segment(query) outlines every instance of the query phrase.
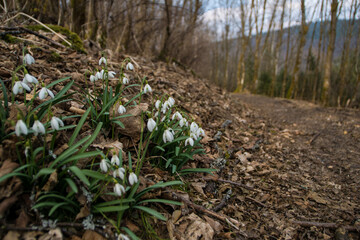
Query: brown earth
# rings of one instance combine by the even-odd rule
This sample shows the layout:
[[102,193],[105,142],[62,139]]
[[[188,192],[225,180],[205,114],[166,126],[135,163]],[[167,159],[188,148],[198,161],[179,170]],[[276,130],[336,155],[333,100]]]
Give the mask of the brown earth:
[[[144,239],[154,239],[153,230],[160,238],[183,239],[350,239],[360,239],[359,229],[360,225],[360,110],[326,108],[306,102],[271,98],[252,95],[230,94],[192,75],[191,72],[173,64],[168,64],[142,57],[131,56],[137,68],[136,74],[130,76],[132,82],[137,80],[137,73],[141,78],[146,76],[154,91],[153,96],[144,99],[150,104],[155,97],[165,93],[174,97],[181,110],[186,112],[204,127],[207,136],[202,140],[207,155],[198,156],[186,167],[212,167],[218,170],[213,176],[200,174],[189,175],[181,179],[187,183],[185,191],[174,191],[170,189],[153,193],[155,197],[183,200],[184,205],[180,208],[157,205],[152,206],[169,218],[167,222],[148,221],[154,228],[144,228],[142,220],[132,214],[126,217],[125,225]],[[40,47],[30,48],[37,62],[30,67],[30,73],[47,83],[65,76],[71,76],[77,82],[72,91],[81,91],[82,87],[87,86],[85,73],[94,69],[100,56],[99,52],[89,50],[89,55],[77,53],[71,50],[56,50],[62,59],[54,58],[53,49],[46,46],[46,42]],[[4,185],[0,185],[0,206],[3,227],[0,232],[0,237],[9,236],[18,236],[10,239],[20,239],[27,232],[31,232],[31,227],[40,225],[29,206],[29,201],[22,201],[27,195],[22,192],[18,181],[11,180],[16,183],[17,188],[10,189]],[[20,45],[0,42],[0,75],[9,89],[11,73],[19,63],[22,50]],[[147,164],[141,173],[145,185],[152,181],[171,180],[176,178]],[[12,145],[16,139],[12,138],[0,146],[0,171],[6,159],[12,159],[12,165],[16,162]],[[70,240],[77,236],[86,239],[90,233],[81,229],[66,228],[66,224],[60,228]],[[85,106],[73,103],[57,107],[54,111],[66,115],[73,115],[74,108],[82,110]],[[110,69],[117,71],[121,62],[127,55],[115,56],[108,51]],[[133,151],[133,140],[137,138],[132,133],[119,139],[126,151]],[[57,144],[60,148],[68,139],[72,132],[66,131],[59,136]],[[26,216],[28,220],[22,229],[16,229],[13,224]],[[82,130],[82,134],[88,134],[89,126]],[[71,118],[66,124],[71,124],[77,120]],[[57,86],[54,91],[59,92],[63,86]],[[104,139],[98,139],[96,144],[101,144]],[[98,221],[103,221],[100,216],[96,216]],[[80,93],[74,97],[81,99]]]

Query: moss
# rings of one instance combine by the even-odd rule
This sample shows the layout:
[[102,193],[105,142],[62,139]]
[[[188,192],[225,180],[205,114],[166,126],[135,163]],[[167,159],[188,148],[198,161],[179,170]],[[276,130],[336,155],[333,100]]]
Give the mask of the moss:
[[[68,41],[71,42],[72,46],[71,47],[75,50],[82,53],[86,53],[85,49],[84,48],[83,43],[79,36],[75,33],[64,27],[56,25],[46,24],[46,26],[47,26],[56,32],[66,36]],[[42,30],[47,32],[51,32],[49,30],[41,25],[27,25],[26,28],[33,31],[37,31]],[[66,46],[68,46],[66,42],[63,41],[62,44]]]
[[7,34],[3,36],[2,35],[1,39],[8,43],[18,43],[22,42],[21,40],[16,37],[14,37],[14,36],[10,34]]
[[59,62],[63,60],[63,59],[58,53],[54,52],[52,52],[50,57],[49,61],[54,62]]

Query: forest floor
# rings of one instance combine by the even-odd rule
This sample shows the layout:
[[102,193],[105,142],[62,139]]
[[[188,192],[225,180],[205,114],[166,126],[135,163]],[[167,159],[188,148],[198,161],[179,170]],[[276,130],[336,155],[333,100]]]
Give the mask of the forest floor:
[[[142,219],[133,214],[127,215],[123,224],[143,239],[219,239],[360,239],[360,110],[349,109],[326,108],[306,102],[252,95],[228,93],[176,65],[155,61],[142,57],[122,55],[114,56],[108,51],[108,66],[115,71],[120,68],[120,61],[130,56],[140,77],[147,76],[155,95],[167,94],[175,98],[180,110],[187,113],[205,129],[206,136],[201,140],[207,154],[196,156],[188,167],[204,167],[217,169],[214,175],[192,174],[181,178],[187,186],[183,191],[170,189],[155,192],[152,196],[183,201],[183,207],[152,205],[169,219],[165,222],[150,219],[144,228]],[[47,84],[59,78],[69,76],[77,82],[72,91],[80,91],[87,86],[85,74],[96,67],[100,56],[98,49],[88,49],[88,55],[60,48],[54,58],[53,49],[43,45],[30,49],[37,62],[29,67],[29,72]],[[0,236],[9,239],[52,239],[46,229],[36,228],[41,224],[31,209],[29,195],[17,184],[15,190],[13,178],[9,184],[0,184],[0,217],[2,225]],[[10,90],[11,71],[19,64],[22,51],[22,45],[0,42],[0,76]],[[77,228],[70,224],[59,225],[66,239],[104,239],[102,230],[97,232]],[[168,172],[160,170],[149,164],[145,164],[140,179],[145,185],[164,180],[174,180],[177,176],[169,176]],[[3,163],[9,159],[16,164],[13,145],[16,140],[14,136],[0,144],[0,175],[10,172]],[[78,102],[57,105],[55,112],[70,116],[86,108]],[[135,132],[123,132],[119,139],[125,152],[133,151]],[[69,133],[59,134],[56,145],[60,148],[68,141]],[[89,126],[85,126],[80,135],[88,134]],[[63,86],[54,87],[54,92],[59,92]],[[147,97],[144,101],[151,104],[153,98]],[[66,124],[75,123],[76,119],[69,119]],[[104,138],[95,140],[98,146]],[[102,222],[100,215],[95,218]],[[135,77],[131,76],[131,81],[136,81]]]

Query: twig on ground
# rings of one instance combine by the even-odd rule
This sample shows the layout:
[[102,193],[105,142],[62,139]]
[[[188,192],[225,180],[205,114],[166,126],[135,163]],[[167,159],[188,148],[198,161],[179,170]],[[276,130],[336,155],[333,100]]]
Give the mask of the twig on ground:
[[246,196],[245,198],[254,202],[262,206],[262,207],[266,207],[267,209],[268,206],[253,198]]

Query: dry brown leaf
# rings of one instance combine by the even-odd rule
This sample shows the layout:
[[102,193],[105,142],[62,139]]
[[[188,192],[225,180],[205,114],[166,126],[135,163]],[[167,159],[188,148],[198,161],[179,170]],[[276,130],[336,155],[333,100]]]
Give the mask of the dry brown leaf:
[[4,240],[16,240],[21,239],[19,238],[21,234],[19,232],[13,231],[9,231],[5,236],[3,239]]
[[217,221],[212,218],[208,217],[209,216],[204,215],[205,220],[207,221],[214,230],[216,233],[217,231],[217,233],[222,231],[224,227],[223,226],[220,222]]
[[206,197],[205,192],[204,194],[203,187],[204,189],[206,185],[205,181],[204,183],[202,182],[195,182],[197,183],[193,182],[195,183],[191,183],[191,186],[199,193],[203,196]]
[[[136,142],[140,139],[141,129],[141,120],[142,122],[141,116],[141,112],[145,112],[148,108],[148,104],[144,103],[140,103],[142,104],[137,105],[126,112],[126,114],[128,114],[132,115],[131,117],[121,118],[120,121],[124,124],[125,128],[123,129],[119,127],[118,130],[120,133],[130,137],[134,139],[135,143]],[[112,112],[112,111],[113,110],[109,111]]]
[[[96,148],[99,148],[103,150],[106,149],[111,149],[111,152],[115,152],[117,156],[118,154],[119,156],[119,152],[123,149],[123,144],[117,140],[113,141],[112,140],[108,141],[102,138],[101,138],[96,142],[101,142],[96,144],[92,144],[90,145]],[[123,151],[123,156],[125,156],[125,154]]]
[[19,166],[19,164],[14,162],[9,159],[8,159],[4,161],[0,169],[0,177],[1,177],[9,173],[10,173]]
[[4,217],[5,212],[17,201],[18,197],[16,196],[12,196],[12,197],[4,199],[0,204],[0,219]]
[[46,192],[48,192],[52,190],[56,185],[58,182],[58,176],[57,171],[54,171],[50,176],[47,182],[43,187],[42,190]]
[[26,213],[24,209],[21,209],[21,211],[17,219],[16,220],[16,225],[17,227],[21,227],[23,228],[27,226],[30,220],[30,218],[27,213]]
[[191,213],[190,215],[182,217],[178,222],[176,225],[179,227],[177,228],[180,232],[184,233],[185,239],[199,239],[201,236],[201,239],[205,240],[209,240],[213,239],[214,233],[214,231],[210,224],[206,222],[194,213]]
[[308,197],[309,198],[313,200],[318,203],[326,205],[328,204],[328,201],[327,201],[321,197],[315,192],[309,192]]
[[96,232],[91,230],[86,230],[82,237],[83,240],[106,240],[105,238]]
[[176,223],[181,216],[182,214],[181,210],[175,210],[172,215],[172,219],[171,219],[173,223]]
[[80,210],[80,211],[77,215],[75,219],[76,220],[86,217],[90,215],[90,211],[87,205],[83,206]]
[[127,219],[125,223],[126,227],[130,229],[131,231],[135,233],[141,230],[140,229],[140,228],[131,221]]
[[49,232],[43,235],[38,239],[40,240],[61,240],[63,239],[63,235],[60,229],[61,228],[57,228],[49,230]]
[[39,236],[45,235],[44,234],[44,233],[40,231],[30,231],[32,232],[27,232],[23,234],[23,239],[26,240],[37,240]]

